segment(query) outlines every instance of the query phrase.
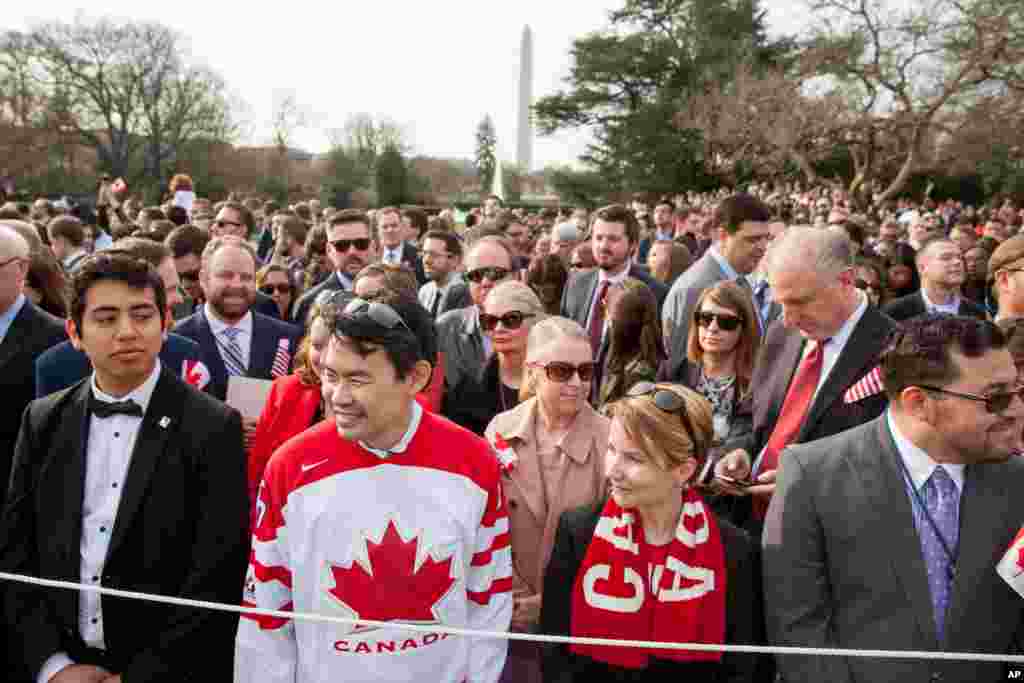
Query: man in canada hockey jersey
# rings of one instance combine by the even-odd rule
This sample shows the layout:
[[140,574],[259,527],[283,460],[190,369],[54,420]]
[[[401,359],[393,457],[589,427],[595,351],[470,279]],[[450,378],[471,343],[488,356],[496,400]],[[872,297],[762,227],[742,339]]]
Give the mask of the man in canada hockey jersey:
[[[507,514],[501,491],[498,462],[485,441],[442,418],[423,411],[414,398],[430,381],[437,341],[429,314],[413,299],[398,296],[385,302],[352,301],[337,319],[324,359],[324,397],[331,402],[334,418],[293,438],[276,452],[267,465],[259,493],[251,563],[246,581],[244,603],[262,608],[374,620],[506,631],[512,618],[511,565]],[[394,627],[350,626],[243,615],[237,636],[235,680],[241,683],[309,683],[325,681],[427,681],[445,683],[498,681],[506,656],[506,640],[449,636]]]

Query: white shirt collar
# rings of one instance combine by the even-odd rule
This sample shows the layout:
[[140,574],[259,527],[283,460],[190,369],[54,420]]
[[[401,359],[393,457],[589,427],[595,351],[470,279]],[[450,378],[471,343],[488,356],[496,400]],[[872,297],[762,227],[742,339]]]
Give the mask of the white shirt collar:
[[901,433],[892,416],[891,410],[886,410],[886,416],[887,422],[900,456],[906,466],[916,490],[921,491],[936,468],[940,466],[946,470],[956,485],[959,491],[963,491],[965,464],[938,464],[928,454],[913,443]]
[[957,314],[959,310],[960,298],[958,294],[954,293],[951,303],[947,304],[941,304],[933,302],[929,299],[923,285],[920,289],[920,293],[925,304],[925,308],[929,312],[937,311],[942,312],[948,312],[953,314]]
[[630,275],[630,268],[628,263],[621,273],[613,276],[608,276],[605,270],[602,269],[598,269],[599,275],[599,282],[607,282],[610,284],[624,284]]
[[417,431],[421,421],[423,410],[419,403],[413,399],[412,404],[412,415],[407,430],[404,435],[395,446],[385,450],[372,447],[360,440],[359,444],[364,448],[381,459],[386,459],[392,455],[404,453]]
[[162,366],[159,356],[150,375],[141,385],[123,397],[114,397],[102,391],[97,385],[95,371],[91,378],[91,388],[94,395],[97,399],[108,402],[121,402],[130,400],[140,406],[145,413],[160,376]]
[[844,348],[846,343],[857,325],[866,311],[868,306],[868,299],[861,291],[856,292],[859,299],[859,303],[857,307],[844,323],[837,333],[830,338],[827,348],[830,347],[838,353]]
[[223,333],[227,328],[232,327],[240,330],[251,339],[253,327],[253,316],[251,310],[235,325],[229,325],[217,317],[214,313],[208,301],[204,306],[205,315],[210,325],[212,334],[217,337]]

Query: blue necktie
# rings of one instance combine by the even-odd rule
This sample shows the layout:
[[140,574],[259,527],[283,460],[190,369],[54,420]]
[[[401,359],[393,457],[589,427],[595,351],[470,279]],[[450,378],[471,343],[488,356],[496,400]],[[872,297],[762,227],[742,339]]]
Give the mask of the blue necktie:
[[246,375],[246,367],[242,350],[236,337],[242,332],[239,328],[228,327],[223,332],[226,341],[221,344],[222,354],[226,369],[229,375],[234,376],[242,376]]
[[[959,535],[959,491],[952,479],[943,467],[937,465],[924,487],[924,497],[926,508],[936,528],[925,521],[921,528],[921,542],[926,564],[938,640],[943,643],[946,612],[949,604],[953,572],[953,562],[957,554]],[[935,534],[936,529],[942,536],[946,547]]]

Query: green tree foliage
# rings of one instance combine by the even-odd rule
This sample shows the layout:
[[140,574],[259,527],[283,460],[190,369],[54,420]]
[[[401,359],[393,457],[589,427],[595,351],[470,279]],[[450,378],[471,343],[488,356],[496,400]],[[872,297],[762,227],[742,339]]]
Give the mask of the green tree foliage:
[[378,200],[381,206],[398,206],[405,203],[409,196],[409,182],[407,166],[402,154],[396,145],[388,144],[383,150],[377,161],[376,176],[376,183]]
[[559,166],[550,166],[545,169],[546,182],[558,193],[564,203],[591,209],[604,204],[611,203],[608,193],[609,188],[601,173],[589,170],[575,170],[569,167]]
[[496,149],[497,141],[496,133],[492,119],[488,113],[478,124],[476,132],[476,148],[475,163],[480,183],[481,192],[488,195],[491,189],[497,165]]

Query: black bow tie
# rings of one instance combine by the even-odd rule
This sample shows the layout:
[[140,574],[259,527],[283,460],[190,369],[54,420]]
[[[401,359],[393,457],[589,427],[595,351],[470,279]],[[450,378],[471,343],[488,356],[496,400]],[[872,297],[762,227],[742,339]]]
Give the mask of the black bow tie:
[[131,400],[116,402],[108,402],[99,399],[93,394],[90,403],[90,411],[98,418],[106,418],[119,414],[143,418],[143,411],[141,406]]

